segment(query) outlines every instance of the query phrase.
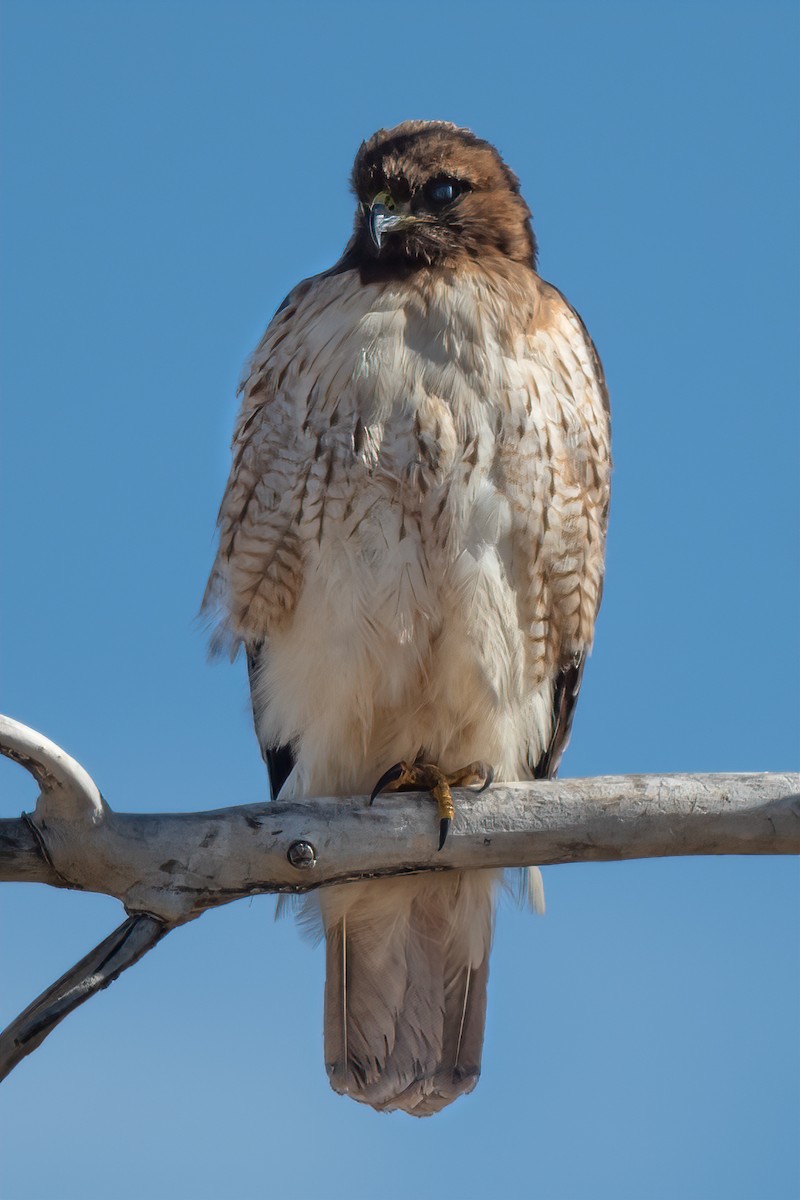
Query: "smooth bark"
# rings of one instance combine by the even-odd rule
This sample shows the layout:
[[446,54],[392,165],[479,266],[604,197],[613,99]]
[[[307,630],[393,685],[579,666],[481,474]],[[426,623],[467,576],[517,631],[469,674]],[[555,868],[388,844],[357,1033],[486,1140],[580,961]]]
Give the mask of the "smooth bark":
[[125,814],[112,811],[82,767],[42,735],[8,718],[0,717],[0,751],[29,770],[42,789],[33,814],[0,821],[0,880],[38,883],[108,894],[122,901],[129,919],[34,1002],[0,1037],[0,1079],[33,1050],[70,1011],[107,985],[176,926],[212,907],[265,892],[301,893],[333,883],[434,870],[523,866],[685,855],[800,853],[800,776],[796,774],[730,774],[609,777],[500,784],[483,794],[455,791],[456,816],[444,849],[437,852],[438,816],[429,796],[416,794],[381,796],[371,807],[367,797],[331,797],[233,807],[198,813]]

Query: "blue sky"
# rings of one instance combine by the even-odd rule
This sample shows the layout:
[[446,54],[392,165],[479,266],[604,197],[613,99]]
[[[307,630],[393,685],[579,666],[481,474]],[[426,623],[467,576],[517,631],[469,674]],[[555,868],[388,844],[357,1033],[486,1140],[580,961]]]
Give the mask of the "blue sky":
[[[291,284],[335,260],[351,227],[348,168],[363,137],[409,116],[453,119],[495,142],[521,178],[541,247],[540,269],[581,311],[600,349],[613,395],[615,469],[606,597],[563,774],[792,769],[798,766],[798,179],[797,6],[793,3],[575,3],[292,6],[237,2],[5,2],[0,16],[2,173],[2,512],[1,709],[43,731],[80,759],[118,810],[194,809],[261,800],[266,785],[249,722],[243,666],[208,665],[196,614],[210,561],[241,365]],[[62,1026],[0,1089],[1,1200],[259,1197],[534,1197],[553,1200],[788,1200],[800,1190],[796,1138],[800,1108],[798,869],[795,860],[741,857],[548,868],[546,918],[501,911],[492,965],[484,1075],[476,1092],[430,1122],[377,1115],[329,1093],[321,1057],[322,960],[287,922],[274,925],[270,898],[225,907],[180,930]],[[9,885],[0,891],[0,1020],[7,1021],[123,917],[112,899]],[[34,803],[26,776],[3,764],[3,816]]]

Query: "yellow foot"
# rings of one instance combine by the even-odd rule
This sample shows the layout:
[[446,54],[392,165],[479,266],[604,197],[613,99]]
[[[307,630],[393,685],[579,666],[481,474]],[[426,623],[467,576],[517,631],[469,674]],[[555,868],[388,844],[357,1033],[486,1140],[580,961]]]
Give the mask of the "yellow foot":
[[371,793],[370,804],[383,792],[396,791],[430,791],[436,801],[440,821],[438,850],[443,849],[454,814],[454,807],[450,787],[464,787],[480,783],[477,789],[480,793],[490,786],[493,778],[493,768],[479,761],[446,775],[437,765],[417,760],[413,765],[403,761],[390,768],[380,779]]

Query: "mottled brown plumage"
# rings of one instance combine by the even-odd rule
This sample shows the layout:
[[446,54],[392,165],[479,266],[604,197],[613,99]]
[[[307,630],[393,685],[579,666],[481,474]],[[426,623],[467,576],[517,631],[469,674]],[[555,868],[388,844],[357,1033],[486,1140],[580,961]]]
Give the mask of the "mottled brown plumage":
[[[355,221],[354,248],[364,279],[398,276],[433,265],[456,268],[464,258],[498,258],[535,266],[536,246],[530,222],[530,211],[519,191],[519,181],[490,144],[449,123],[411,121],[389,131],[381,130],[360,147],[352,172],[352,188],[361,206]],[[375,196],[386,190],[400,203],[408,203],[415,215],[435,218],[403,232],[378,252],[370,237],[363,215]],[[466,188],[455,204],[442,210],[431,206],[426,195],[426,184],[443,178],[456,180]]]
[[[601,594],[610,469],[607,397],[599,360],[580,319],[558,292],[535,273],[535,244],[517,179],[487,142],[446,123],[412,122],[377,134],[361,147],[352,172],[357,205],[354,234],[335,268],[294,288],[267,330],[250,366],[234,438],[233,465],[220,513],[220,545],[207,596],[221,611],[218,637],[247,646],[256,729],[273,778],[285,795],[366,793],[389,765],[421,754],[449,773],[477,759],[493,763],[498,780],[552,776],[565,746]],[[496,873],[468,872],[327,888],[320,898],[327,948],[325,1016],[326,1061],[333,1087],[375,1107],[426,1115],[475,1085],[480,1068]]]

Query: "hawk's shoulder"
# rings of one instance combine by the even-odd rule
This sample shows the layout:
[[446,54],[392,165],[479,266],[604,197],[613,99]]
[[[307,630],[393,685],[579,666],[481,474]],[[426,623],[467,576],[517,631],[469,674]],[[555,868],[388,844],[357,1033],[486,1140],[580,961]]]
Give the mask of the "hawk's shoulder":
[[536,278],[540,304],[535,320],[536,326],[553,332],[556,336],[564,338],[586,353],[591,376],[606,413],[610,413],[610,400],[603,366],[597,349],[579,312],[554,285],[542,279],[537,274]]

